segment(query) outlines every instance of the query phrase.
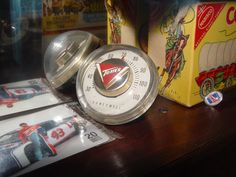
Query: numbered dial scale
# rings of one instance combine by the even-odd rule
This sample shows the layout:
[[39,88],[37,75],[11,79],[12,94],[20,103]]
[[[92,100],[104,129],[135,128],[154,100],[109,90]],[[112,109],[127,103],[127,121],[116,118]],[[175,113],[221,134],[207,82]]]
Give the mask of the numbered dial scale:
[[99,122],[111,125],[123,124],[135,119],[142,115],[153,103],[158,93],[158,75],[154,64],[148,56],[139,49],[125,45],[105,45],[94,51],[86,58],[86,62],[81,66],[77,76],[76,84],[77,94],[79,101],[86,113]]

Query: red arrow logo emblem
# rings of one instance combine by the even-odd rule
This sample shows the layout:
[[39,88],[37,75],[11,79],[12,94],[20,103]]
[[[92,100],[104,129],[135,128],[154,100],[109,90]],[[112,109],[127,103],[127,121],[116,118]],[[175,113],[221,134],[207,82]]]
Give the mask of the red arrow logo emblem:
[[115,64],[107,63],[102,63],[100,64],[96,64],[97,69],[100,76],[102,82],[105,88],[108,89],[127,74],[128,74],[129,70],[129,68],[128,66],[124,66]]

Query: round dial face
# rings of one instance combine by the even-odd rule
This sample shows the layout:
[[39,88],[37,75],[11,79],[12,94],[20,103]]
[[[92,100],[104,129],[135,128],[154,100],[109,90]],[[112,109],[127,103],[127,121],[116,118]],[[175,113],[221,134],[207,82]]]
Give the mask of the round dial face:
[[130,46],[120,45],[115,45],[111,46],[103,46],[88,56],[90,62],[82,66],[81,72],[78,73],[77,82],[77,94],[79,99],[82,103],[82,105],[87,113],[100,122],[108,124],[120,124],[128,122],[138,117],[148,109],[154,101],[157,94],[157,71],[149,57],[140,50]]

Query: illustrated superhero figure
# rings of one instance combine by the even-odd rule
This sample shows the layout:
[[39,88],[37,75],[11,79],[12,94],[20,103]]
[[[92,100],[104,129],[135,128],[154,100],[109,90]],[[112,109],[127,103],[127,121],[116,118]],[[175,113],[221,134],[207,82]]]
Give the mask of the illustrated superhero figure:
[[26,123],[21,123],[20,125],[21,129],[19,132],[19,139],[20,139],[25,143],[29,141],[32,142],[34,155],[36,161],[42,160],[43,157],[51,156],[55,156],[57,154],[56,149],[53,145],[49,143],[47,139],[48,139],[46,131],[38,124],[34,125],[29,125]]

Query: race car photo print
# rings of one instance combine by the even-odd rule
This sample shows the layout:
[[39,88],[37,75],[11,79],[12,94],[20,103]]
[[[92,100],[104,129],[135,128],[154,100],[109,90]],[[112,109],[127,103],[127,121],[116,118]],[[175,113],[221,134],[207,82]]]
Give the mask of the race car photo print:
[[7,177],[13,175],[17,176],[57,161],[90,148],[106,142],[110,139],[109,136],[89,121],[80,116],[66,104],[63,104],[36,112],[0,121],[0,177]]

